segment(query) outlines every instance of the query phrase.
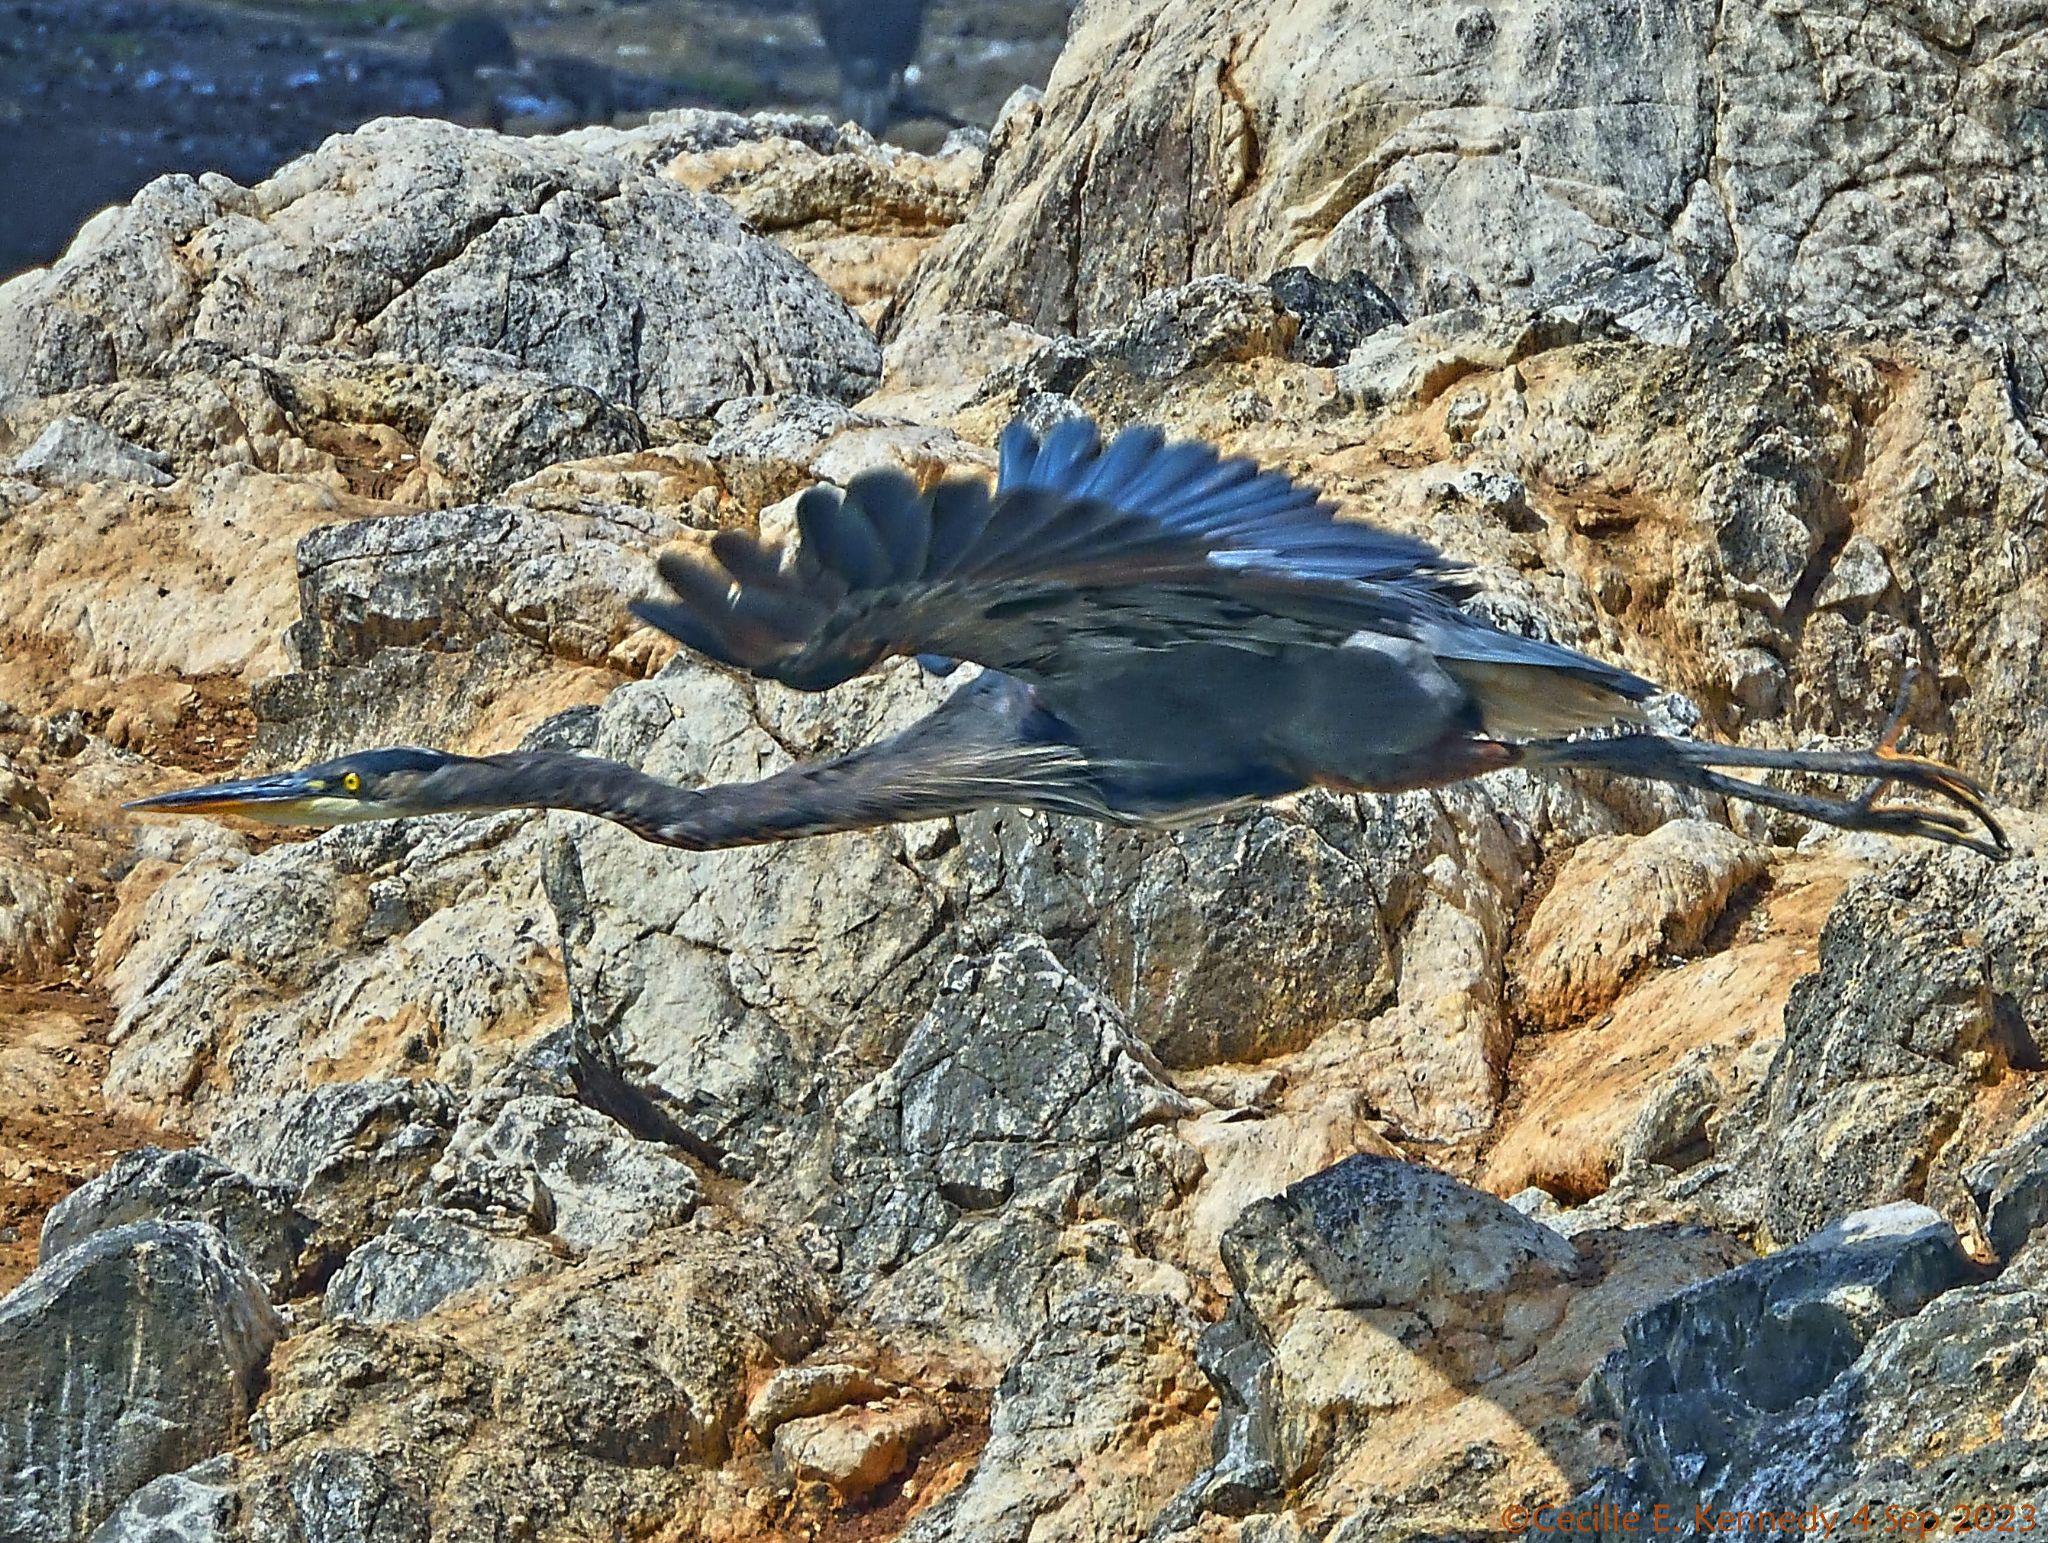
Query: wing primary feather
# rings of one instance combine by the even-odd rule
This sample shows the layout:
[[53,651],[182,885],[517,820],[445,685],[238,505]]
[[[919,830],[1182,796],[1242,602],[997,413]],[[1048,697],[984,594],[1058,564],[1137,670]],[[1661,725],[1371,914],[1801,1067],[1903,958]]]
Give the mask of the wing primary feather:
[[738,530],[719,530],[712,535],[709,543],[713,554],[732,577],[744,585],[786,585],[788,581],[781,569],[782,549]]
[[993,506],[987,489],[977,482],[957,480],[943,483],[930,494],[931,532],[924,573],[927,580],[936,580],[949,576],[957,564],[970,552],[985,529]]
[[1058,490],[1069,485],[1077,466],[1097,453],[1101,444],[1099,431],[1092,420],[1081,418],[1062,421],[1048,432],[1040,448],[1026,486]]
[[813,488],[799,499],[797,513],[800,532],[826,569],[840,574],[854,590],[877,587],[889,582],[888,556],[876,531],[857,502],[822,488]]
[[713,569],[691,555],[678,551],[664,552],[657,561],[657,572],[679,600],[689,609],[715,620],[729,610],[733,582],[725,572]]
[[682,605],[651,601],[634,601],[629,604],[630,611],[642,621],[668,635],[689,650],[729,666],[746,667],[747,662],[735,656],[730,644],[706,620]]
[[1132,481],[1114,495],[1115,501],[1128,508],[1142,510],[1157,505],[1162,523],[1176,523],[1169,506],[1171,496],[1214,462],[1214,451],[1199,442],[1184,442],[1166,447],[1145,466]]
[[863,472],[850,480],[847,491],[847,506],[858,506],[874,530],[886,555],[889,571],[888,582],[904,582],[923,573],[931,534],[929,509],[919,497],[917,487],[908,476],[892,469]]
[[1067,491],[1113,503],[1121,485],[1137,474],[1140,467],[1161,449],[1164,439],[1157,429],[1141,426],[1126,429],[1119,433]]
[[1011,421],[1002,431],[998,440],[998,465],[997,488],[1004,489],[1024,484],[1028,480],[1039,450],[1039,441],[1020,417]]

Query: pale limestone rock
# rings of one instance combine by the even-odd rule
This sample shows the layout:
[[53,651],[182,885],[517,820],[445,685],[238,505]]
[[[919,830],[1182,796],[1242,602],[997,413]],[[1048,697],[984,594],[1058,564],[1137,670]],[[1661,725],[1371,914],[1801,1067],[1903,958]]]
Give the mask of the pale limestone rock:
[[1765,852],[1725,827],[1696,819],[1670,822],[1646,837],[1599,837],[1575,849],[1536,908],[1518,945],[1519,1007],[1540,1026],[1553,1029],[1596,1014],[1612,1003],[1632,976],[1654,960],[1697,953],[1733,895],[1764,872]]
[[859,1366],[837,1362],[784,1368],[774,1374],[748,1404],[747,1428],[759,1437],[769,1437],[785,1422],[825,1413],[852,1404],[868,1403],[900,1393],[902,1388]]
[[636,1139],[604,1113],[560,1098],[527,1096],[508,1099],[485,1129],[459,1129],[450,1150],[452,1158],[476,1157],[531,1167],[552,1199],[553,1233],[577,1253],[620,1247],[656,1230],[681,1224],[693,1214],[703,1195],[695,1173],[679,1155],[658,1144]]
[[190,335],[244,355],[273,356],[294,345],[366,348],[431,362],[455,347],[491,348],[538,372],[648,414],[698,412],[748,390],[806,390],[848,398],[865,394],[879,374],[879,351],[856,317],[795,260],[748,233],[728,208],[619,160],[543,139],[516,140],[433,121],[385,119],[330,141],[250,190],[219,179],[160,178],[130,209],[113,214],[93,243],[0,294],[0,392],[49,394],[150,370],[177,338]]
[[17,837],[0,837],[0,977],[39,978],[59,968],[69,959],[82,918],[82,898],[71,880],[50,872]]
[[1070,1297],[1035,1335],[999,1388],[988,1441],[972,1478],[916,1519],[904,1535],[908,1543],[1021,1543],[1025,1540],[1078,1540],[1137,1535],[1201,1464],[1212,1395],[1192,1370],[1197,1323],[1183,1305],[1169,1298],[1097,1290]]
[[490,497],[514,483],[558,462],[643,449],[647,433],[635,414],[616,406],[586,386],[548,381],[545,377],[497,379],[453,399],[437,413],[419,447],[430,502],[443,507]]
[[988,306],[1040,328],[1085,330],[1122,317],[1140,295],[1213,271],[1254,278],[1310,260],[1330,278],[1361,268],[1411,314],[1530,295],[1591,264],[1664,258],[1702,297],[1746,300],[1826,322],[1970,320],[2042,347],[2039,296],[2048,271],[2025,235],[2042,221],[2041,144],[2016,113],[2016,83],[2039,66],[2042,42],[2018,13],[1966,22],[1915,11],[1824,7],[1790,29],[1766,6],[1712,12],[1677,0],[1623,11],[1556,0],[1414,12],[1331,0],[1240,9],[1180,0],[1162,7],[1107,1],[1084,8],[1042,98],[1014,112],[992,138],[991,164],[974,208],[918,277],[907,315]]
[[464,1081],[503,1058],[501,1034],[516,1021],[538,1026],[560,1009],[560,965],[550,938],[534,933],[541,908],[538,822],[515,815],[492,821],[346,827],[312,842],[276,848],[234,869],[189,869],[154,892],[138,924],[136,940],[111,980],[118,1008],[109,1097],[205,1129],[234,1114],[269,1108],[316,1083],[435,1072]]
[[13,462],[10,469],[17,476],[55,487],[72,487],[95,482],[132,482],[155,487],[167,486],[174,480],[157,458],[88,419],[65,415],[53,421]]

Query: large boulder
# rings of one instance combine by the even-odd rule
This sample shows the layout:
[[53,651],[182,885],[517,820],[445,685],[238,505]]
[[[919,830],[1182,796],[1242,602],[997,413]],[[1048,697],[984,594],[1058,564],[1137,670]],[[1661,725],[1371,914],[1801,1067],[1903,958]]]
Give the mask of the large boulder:
[[852,399],[872,387],[879,373],[879,349],[855,316],[795,259],[750,234],[726,206],[620,160],[541,140],[515,140],[427,120],[381,120],[328,143],[247,190],[219,176],[160,178],[124,210],[100,220],[57,266],[18,278],[0,294],[0,395],[49,395],[152,370],[178,340],[196,337],[245,356],[274,356],[293,346],[379,351],[429,363],[460,347],[490,348],[545,376],[647,414],[688,415],[749,391],[793,389]]
[[0,1385],[0,1470],[9,1476],[0,1494],[0,1538],[15,1543],[83,1539],[131,1493],[152,1479],[187,1467],[233,1445],[245,1431],[272,1347],[283,1331],[262,1284],[219,1233],[203,1222],[141,1222],[114,1227],[61,1254],[0,1303],[0,1357],[10,1370]]
[[1832,3],[1792,21],[1763,4],[1719,10],[1673,0],[1632,8],[1567,0],[1432,10],[1334,0],[1221,8],[1191,0],[1154,5],[1107,0],[1083,8],[1043,98],[1015,103],[993,133],[990,167],[974,208],[919,276],[906,315],[985,305],[1045,329],[1080,330],[1120,320],[1142,294],[1213,272],[1254,279],[1302,262],[1335,279],[1360,269],[1411,314],[1473,302],[1529,299],[1593,262],[1659,260],[1700,296],[1755,302],[1821,322],[1971,320],[2041,349],[2044,264],[2023,234],[2043,222],[2043,143],[2021,105],[2048,46],[2020,13],[1960,20],[1899,5],[1874,13]]
[[205,1222],[219,1232],[278,1300],[290,1295],[298,1279],[301,1252],[315,1231],[315,1222],[295,1207],[295,1188],[256,1181],[203,1152],[146,1148],[122,1155],[109,1169],[68,1195],[45,1218],[40,1241],[40,1261],[45,1264],[107,1229],[143,1220]]

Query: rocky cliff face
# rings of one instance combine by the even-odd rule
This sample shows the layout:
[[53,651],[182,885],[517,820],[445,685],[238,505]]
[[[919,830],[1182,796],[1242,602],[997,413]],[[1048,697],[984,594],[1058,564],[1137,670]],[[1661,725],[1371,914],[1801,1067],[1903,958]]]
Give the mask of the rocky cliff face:
[[[1492,1536],[1534,1504],[1736,1508],[2019,1501],[2040,1493],[2048,871],[2034,855],[2048,734],[2037,700],[2048,482],[2032,368],[2042,145],[2023,99],[2044,34],[2033,14],[1609,12],[1591,4],[1396,17],[1382,7],[1086,6],[1047,95],[1014,103],[990,144],[916,157],[810,121],[694,114],[535,142],[387,120],[250,186],[168,180],[90,226],[62,264],[0,288],[0,1016],[0,1151],[15,1264],[0,1335],[37,1374],[0,1381],[0,1539],[778,1538],[1343,1540]],[[904,723],[949,689],[905,667],[811,698],[679,657],[626,610],[677,531],[789,523],[789,494],[879,463],[926,475],[986,468],[1001,423],[1082,412],[1202,435],[1313,479],[1348,512],[1428,537],[1475,565],[1488,611],[1665,680],[1667,718],[1767,745],[1872,735],[1916,665],[1915,739],[1985,774],[2022,845],[2012,862],[1831,835],[1653,788],[1516,774],[1394,799],[1320,794],[1167,835],[1004,812],[741,852],[682,854],[559,812],[348,827],[312,839],[122,817],[117,802],[185,780],[382,742],[587,749],[683,781],[756,776]]]

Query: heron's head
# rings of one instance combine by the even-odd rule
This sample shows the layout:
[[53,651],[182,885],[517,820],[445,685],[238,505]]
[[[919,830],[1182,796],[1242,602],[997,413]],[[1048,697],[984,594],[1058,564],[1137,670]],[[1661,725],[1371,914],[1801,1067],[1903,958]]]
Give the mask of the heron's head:
[[186,814],[231,814],[269,823],[320,827],[434,812],[450,806],[428,782],[435,773],[466,764],[466,758],[410,747],[381,749],[349,755],[300,770],[201,786],[142,799],[125,805],[129,810]]

